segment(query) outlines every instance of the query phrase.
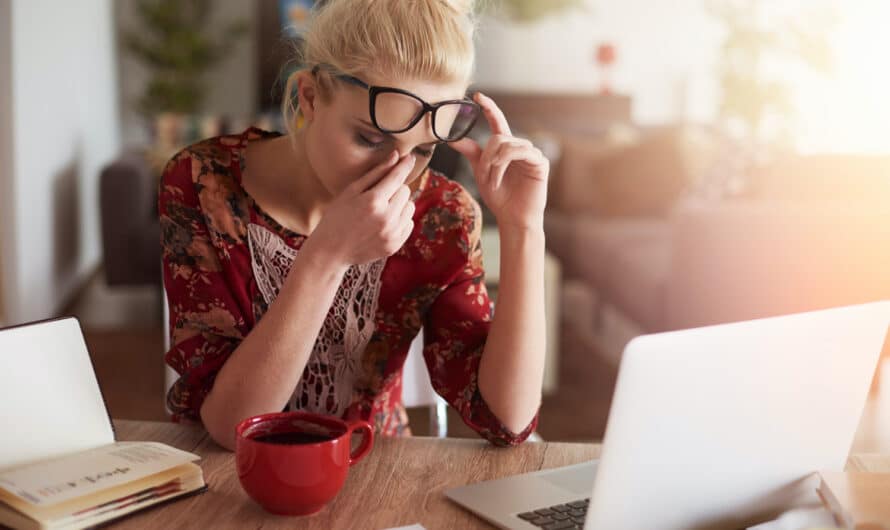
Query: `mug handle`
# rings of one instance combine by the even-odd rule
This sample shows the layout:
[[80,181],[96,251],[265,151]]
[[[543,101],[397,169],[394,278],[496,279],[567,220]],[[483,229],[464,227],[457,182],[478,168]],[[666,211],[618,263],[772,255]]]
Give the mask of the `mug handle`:
[[347,433],[349,440],[356,431],[362,431],[363,435],[361,444],[354,452],[350,454],[349,461],[349,466],[353,466],[366,456],[372,447],[374,436],[372,427],[368,422],[361,420],[356,420],[349,423],[349,427]]

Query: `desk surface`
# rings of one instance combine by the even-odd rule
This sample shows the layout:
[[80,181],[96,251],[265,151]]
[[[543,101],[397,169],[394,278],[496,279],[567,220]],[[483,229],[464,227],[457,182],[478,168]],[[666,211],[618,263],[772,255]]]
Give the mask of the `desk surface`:
[[443,490],[454,486],[521,473],[578,463],[598,457],[600,449],[599,445],[566,443],[526,443],[510,449],[497,448],[482,440],[415,438],[378,438],[370,454],[352,469],[344,487],[336,498],[318,514],[306,517],[285,517],[268,514],[242,491],[235,471],[234,454],[217,446],[201,428],[167,423],[114,420],[118,441],[158,441],[199,455],[209,491],[203,494],[139,513],[112,526],[120,529],[193,528],[264,528],[335,529],[344,528],[381,529],[419,523],[430,530],[442,528],[490,528],[487,524],[444,498]]

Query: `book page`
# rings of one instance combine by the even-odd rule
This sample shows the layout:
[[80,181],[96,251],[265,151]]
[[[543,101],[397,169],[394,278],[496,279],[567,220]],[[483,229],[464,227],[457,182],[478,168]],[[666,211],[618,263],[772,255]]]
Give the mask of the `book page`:
[[118,442],[112,444],[48,460],[17,467],[0,473],[0,488],[33,505],[48,506],[136,480],[200,458],[196,455],[156,442]]
[[65,318],[0,330],[0,386],[3,390],[4,399],[0,400],[0,415],[4,435],[0,436],[0,472],[13,466],[113,443],[115,439],[112,428],[79,324],[75,318]]
[[0,488],[0,525],[5,524],[16,527],[4,521],[4,515],[9,520],[10,509],[42,523],[63,526],[79,520],[81,526],[87,526],[87,521],[92,521],[99,515],[109,511],[118,512],[135,502],[149,502],[153,499],[175,496],[201,489],[204,485],[201,468],[193,463],[187,463],[141,479],[74,499],[44,507],[30,504]]

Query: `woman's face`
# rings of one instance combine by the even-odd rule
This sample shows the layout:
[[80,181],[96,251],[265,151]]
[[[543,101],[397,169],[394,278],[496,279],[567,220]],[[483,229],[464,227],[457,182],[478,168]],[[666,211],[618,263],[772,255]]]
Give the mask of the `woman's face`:
[[[412,154],[416,159],[415,167],[406,181],[409,185],[417,179],[426,168],[439,140],[432,133],[430,113],[426,113],[416,125],[403,133],[391,134],[382,133],[373,125],[370,115],[368,90],[339,80],[334,80],[331,98],[326,103],[318,95],[314,78],[310,74],[301,81],[300,104],[307,122],[305,129],[305,143],[308,159],[323,186],[335,197],[351,183],[379,164],[394,150],[398,150],[400,158]],[[365,77],[361,80],[372,86],[394,87],[409,91],[429,103],[463,98],[466,85],[437,83],[415,80],[398,82],[382,78]]]

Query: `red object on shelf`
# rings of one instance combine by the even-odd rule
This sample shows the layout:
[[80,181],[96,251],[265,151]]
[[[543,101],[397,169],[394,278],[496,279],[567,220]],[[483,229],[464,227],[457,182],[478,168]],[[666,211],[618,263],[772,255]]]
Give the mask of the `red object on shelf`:
[[608,43],[604,43],[597,46],[596,57],[597,62],[602,66],[609,66],[615,63],[616,55],[614,46]]
[[600,94],[610,94],[611,90],[609,80],[609,70],[616,60],[616,51],[614,46],[609,43],[603,43],[597,46],[596,51],[595,58],[602,73],[602,77],[600,89]]

